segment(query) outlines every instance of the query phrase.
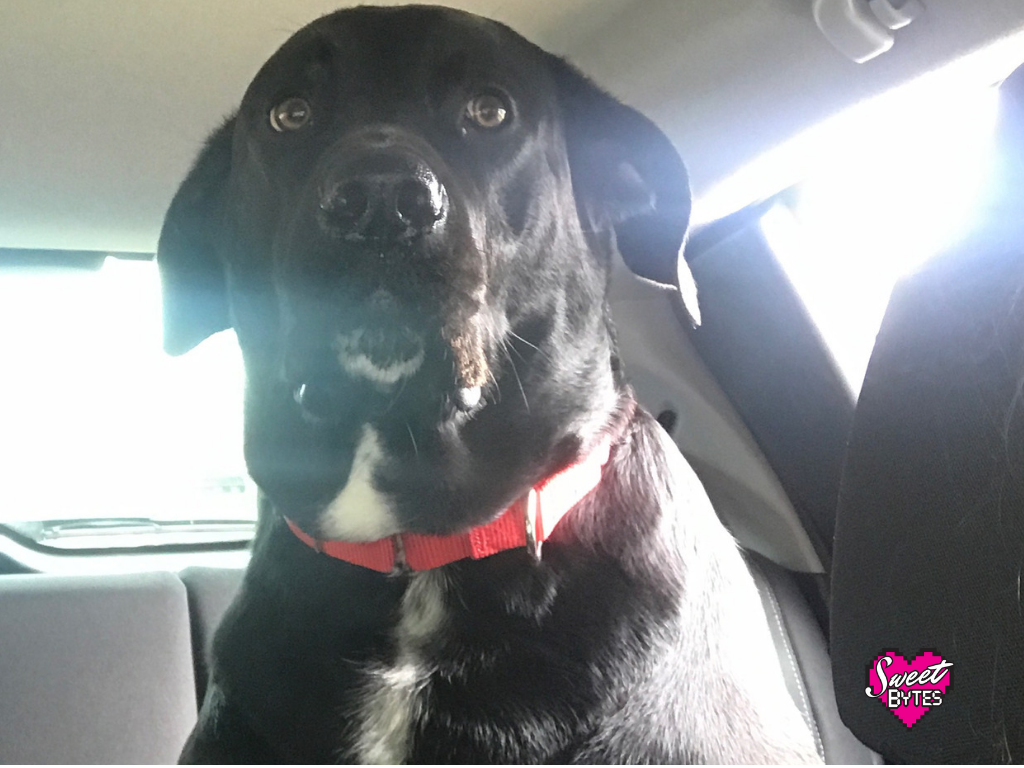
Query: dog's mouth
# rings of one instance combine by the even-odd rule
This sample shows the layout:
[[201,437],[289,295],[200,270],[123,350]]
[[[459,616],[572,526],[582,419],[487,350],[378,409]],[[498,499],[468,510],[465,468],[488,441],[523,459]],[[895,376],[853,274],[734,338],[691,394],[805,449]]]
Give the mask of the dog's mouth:
[[305,362],[298,365],[293,381],[295,399],[307,417],[316,423],[332,423],[364,395],[373,392],[389,397],[396,393],[423,368],[427,355],[426,336],[403,322],[373,317],[367,324],[337,330],[326,345],[306,353]]
[[387,325],[389,326],[363,327],[337,335],[332,346],[342,370],[353,378],[366,380],[379,388],[388,389],[413,376],[422,366],[425,356],[425,345],[423,335],[404,325]]
[[[324,317],[323,303],[294,303],[300,311],[288,332],[284,370],[296,400],[309,421],[323,426],[344,421],[355,412],[375,412],[381,408],[414,420],[427,420],[456,411],[475,411],[481,406],[489,369],[483,345],[482,320],[475,307],[431,306],[430,298],[405,289],[402,293],[379,287],[364,297],[353,296],[335,299],[336,311]],[[321,311],[320,317],[313,316],[309,308]]]
[[[439,392],[457,411],[475,411],[482,403],[482,388],[479,384],[461,381],[453,365],[451,348],[443,341],[439,333],[431,335],[401,323],[387,322],[366,325],[336,333],[328,349],[317,355],[319,362],[307,367],[307,373],[294,378],[294,398],[309,419],[316,423],[331,423],[358,401],[360,391],[366,394],[375,392],[390,403],[405,391],[410,381],[418,376],[423,380],[413,389],[421,394],[440,386]],[[354,391],[345,381],[357,387]]]

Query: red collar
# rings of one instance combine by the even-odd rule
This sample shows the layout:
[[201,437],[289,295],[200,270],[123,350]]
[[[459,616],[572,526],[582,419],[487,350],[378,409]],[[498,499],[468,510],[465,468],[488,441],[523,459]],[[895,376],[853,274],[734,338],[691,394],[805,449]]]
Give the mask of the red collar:
[[541,544],[547,539],[563,517],[600,483],[603,468],[609,459],[610,441],[604,440],[583,460],[564,469],[533,487],[492,522],[473,528],[466,532],[445,536],[404,533],[366,543],[357,543],[316,539],[305,532],[291,519],[285,518],[290,530],[305,544],[326,555],[383,573],[390,573],[402,570],[421,571],[439,567],[466,558],[480,559],[508,549],[528,547],[538,559]]

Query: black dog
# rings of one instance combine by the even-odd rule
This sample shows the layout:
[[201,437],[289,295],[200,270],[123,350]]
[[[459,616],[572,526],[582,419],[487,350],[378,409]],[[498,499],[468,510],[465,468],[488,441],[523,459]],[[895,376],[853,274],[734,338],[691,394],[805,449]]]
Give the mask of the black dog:
[[245,455],[262,495],[258,531],[243,589],[216,634],[210,688],[183,762],[814,762],[817,758],[806,726],[786,693],[752,579],[691,470],[659,426],[637,406],[620,367],[605,297],[611,260],[617,253],[648,276],[672,282],[691,207],[685,170],[671,144],[647,119],[612,99],[567,65],[497,23],[443,8],[350,9],[320,19],[294,35],[258,73],[235,116],[213,135],[170,206],[157,253],[165,287],[166,348],[180,354],[221,328],[235,327],[247,370]]

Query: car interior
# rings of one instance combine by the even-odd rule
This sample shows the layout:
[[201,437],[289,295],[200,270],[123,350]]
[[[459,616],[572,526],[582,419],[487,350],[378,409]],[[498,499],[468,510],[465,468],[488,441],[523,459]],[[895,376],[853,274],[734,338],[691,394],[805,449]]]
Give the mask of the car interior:
[[[683,296],[614,266],[610,299],[627,372],[640,400],[678,444],[743,552],[757,584],[785,681],[825,763],[1006,763],[1024,761],[1024,206],[1024,3],[1018,0],[451,0],[446,4],[502,21],[548,50],[563,55],[615,96],[649,116],[670,136],[688,166],[694,199],[692,229],[682,254],[695,279],[701,317],[692,324]],[[168,203],[203,141],[237,103],[257,68],[294,30],[347,3],[337,0],[166,0],[162,3],[0,1],[0,347],[0,763],[175,763],[203,700],[211,636],[238,588],[255,527],[256,491],[241,459],[243,371],[232,330],[220,333],[180,359],[162,353],[156,242]],[[909,726],[872,693],[869,669],[889,650],[911,659],[927,650],[951,663],[952,680],[941,701]]]

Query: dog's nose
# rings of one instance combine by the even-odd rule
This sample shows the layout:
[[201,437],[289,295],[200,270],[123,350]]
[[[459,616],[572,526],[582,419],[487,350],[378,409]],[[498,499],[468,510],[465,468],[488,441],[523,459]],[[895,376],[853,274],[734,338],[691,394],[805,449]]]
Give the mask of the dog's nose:
[[319,223],[328,234],[350,240],[406,240],[435,231],[444,225],[448,204],[447,193],[437,176],[428,168],[418,163],[402,167],[352,170],[322,186]]

